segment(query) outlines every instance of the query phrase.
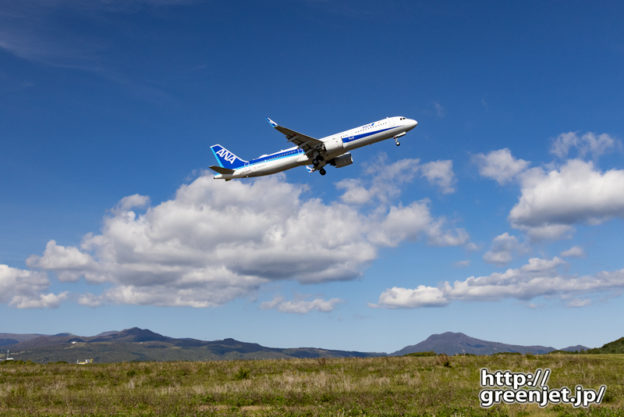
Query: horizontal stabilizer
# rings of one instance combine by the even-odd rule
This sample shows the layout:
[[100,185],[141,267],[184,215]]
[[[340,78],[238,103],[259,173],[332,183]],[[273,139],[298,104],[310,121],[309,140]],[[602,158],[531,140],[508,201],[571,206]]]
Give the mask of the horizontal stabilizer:
[[210,168],[218,173],[223,174],[231,174],[235,172],[235,170],[234,169],[230,169],[217,166],[210,166]]

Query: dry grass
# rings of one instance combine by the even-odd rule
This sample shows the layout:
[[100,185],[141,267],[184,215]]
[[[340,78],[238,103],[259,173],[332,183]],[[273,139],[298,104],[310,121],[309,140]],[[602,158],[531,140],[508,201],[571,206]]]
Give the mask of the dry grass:
[[[153,416],[210,415],[349,416],[372,415],[384,416],[425,415],[449,416],[500,415],[624,416],[624,391],[622,380],[624,373],[624,355],[497,355],[493,356],[443,356],[352,359],[139,363],[125,363],[84,366],[65,364],[17,364],[0,366],[0,416],[86,415]],[[538,368],[550,368],[552,372],[549,385],[553,387],[582,385],[595,388],[607,383],[607,394],[602,406],[593,406],[588,409],[575,409],[570,406],[550,406],[544,409],[533,406],[495,406],[487,410],[478,407],[479,371],[483,366],[493,370],[534,371]]]

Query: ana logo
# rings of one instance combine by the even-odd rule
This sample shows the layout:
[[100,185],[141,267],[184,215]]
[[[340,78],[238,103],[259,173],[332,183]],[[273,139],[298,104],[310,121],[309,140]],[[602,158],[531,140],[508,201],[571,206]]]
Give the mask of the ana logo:
[[231,164],[233,164],[236,158],[236,156],[224,148],[222,148],[222,149],[216,152],[216,154]]

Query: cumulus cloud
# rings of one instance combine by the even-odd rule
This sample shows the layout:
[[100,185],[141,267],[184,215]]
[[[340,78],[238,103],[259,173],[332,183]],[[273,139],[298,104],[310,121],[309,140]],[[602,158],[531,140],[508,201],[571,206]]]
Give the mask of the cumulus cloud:
[[432,307],[436,307],[443,306],[449,303],[449,300],[441,289],[434,287],[420,285],[415,289],[395,287],[385,290],[380,296],[377,304],[368,304],[372,307],[401,308]]
[[577,258],[585,256],[585,253],[582,247],[578,246],[574,246],[570,248],[562,252],[561,252],[560,256],[564,257],[573,258]]
[[5,303],[18,308],[32,308],[55,307],[63,300],[67,297],[67,293],[56,294],[52,293],[43,293],[49,289],[50,283],[45,273],[36,271],[24,270],[10,267],[6,265],[0,264],[0,302]]
[[393,287],[381,293],[378,303],[370,306],[392,308],[410,308],[434,306],[442,306],[458,300],[469,301],[493,301],[510,298],[526,301],[539,297],[555,297],[565,302],[568,306],[579,307],[589,304],[592,295],[609,294],[615,290],[624,291],[624,269],[615,271],[606,271],[584,276],[569,276],[559,273],[558,267],[566,264],[564,260],[555,257],[551,259],[531,258],[528,263],[518,269],[509,269],[501,273],[497,272],[489,275],[476,277],[472,276],[462,281],[456,281],[452,284],[447,281],[440,283],[437,287],[421,285],[414,289]]
[[525,272],[540,272],[551,271],[557,267],[566,263],[560,257],[555,257],[551,259],[546,259],[534,257],[535,258],[530,258],[527,264],[523,265],[520,269]]
[[[423,239],[432,245],[453,246],[469,243],[468,234],[461,228],[448,227],[444,218],[432,216],[429,200],[417,201],[405,206],[389,204],[391,193],[386,194],[386,203],[366,214],[357,209],[357,205],[340,202],[326,203],[316,198],[306,198],[303,194],[307,188],[286,182],[283,176],[274,176],[249,182],[237,181],[230,182],[216,181],[207,175],[177,189],[175,198],[152,206],[146,196],[135,195],[123,198],[104,218],[101,232],[87,234],[79,247],[58,245],[55,241],[49,241],[42,256],[30,256],[27,262],[31,268],[54,272],[63,280],[75,280],[82,276],[87,282],[106,284],[106,289],[100,295],[84,294],[77,297],[80,304],[92,306],[109,303],[174,306],[210,307],[223,304],[235,298],[248,296],[266,282],[285,279],[308,283],[355,279],[376,258],[379,247],[398,245],[401,241]],[[395,164],[387,175],[397,175],[402,167]],[[296,309],[288,303],[283,308]],[[312,308],[320,308],[317,301]]]
[[367,188],[363,185],[361,180],[355,179],[346,179],[336,183],[337,189],[344,190],[341,199],[344,203],[361,205],[372,201],[374,197],[380,197],[380,196],[373,187]]
[[150,201],[149,197],[138,194],[127,196],[121,199],[112,211],[123,212],[128,211],[132,209],[139,208],[143,208],[149,205]]
[[[620,191],[624,186],[624,170],[612,169],[604,172],[595,166],[595,161],[599,156],[611,150],[621,147],[621,142],[607,134],[567,132],[561,134],[553,140],[550,152],[562,160],[529,169],[529,162],[513,157],[510,150],[506,148],[473,156],[473,160],[482,176],[496,180],[501,185],[513,181],[521,186],[521,192],[518,202],[511,210],[508,217],[512,227],[524,231],[533,240],[550,240],[571,237],[575,224],[598,224],[614,217],[624,217],[624,197]],[[488,262],[504,263],[505,255],[498,262],[490,251],[486,256]],[[590,155],[594,162],[589,162],[581,159]],[[564,159],[572,156],[579,159]]]
[[78,297],[78,302],[79,304],[91,307],[95,307],[99,306],[104,302],[103,297],[95,295],[90,293],[85,293],[87,294],[83,294]]
[[399,160],[394,162],[389,162],[386,154],[380,154],[376,161],[366,167],[365,172],[365,177],[358,179],[347,179],[336,183],[337,189],[344,190],[341,200],[346,203],[351,204],[361,204],[377,202],[383,204],[387,204],[392,200],[398,197],[401,192],[401,185],[412,181],[418,174],[420,170],[420,160],[409,158]]
[[334,310],[336,304],[337,304],[343,301],[338,298],[334,298],[327,300],[320,298],[316,298],[312,300],[285,300],[281,297],[275,297],[273,300],[262,303],[260,307],[263,309],[276,309],[279,311],[288,313],[305,314],[313,311],[326,312],[330,312]]
[[553,240],[565,238],[571,238],[574,231],[573,227],[569,225],[557,224],[548,224],[536,226],[526,226],[515,224],[513,226],[527,233],[531,241],[536,241]]
[[421,168],[422,176],[428,180],[430,184],[438,186],[443,194],[448,194],[455,192],[454,184],[456,180],[453,169],[453,164],[451,160],[442,160],[440,161],[435,161],[423,164]]
[[515,254],[525,250],[525,246],[519,242],[516,237],[505,232],[505,233],[499,235],[494,238],[492,244],[491,249],[484,254],[483,258],[486,262],[499,265],[504,265],[510,262]]
[[56,308],[67,298],[68,292],[66,291],[59,294],[50,293],[46,294],[40,294],[36,296],[15,296],[12,300],[10,304],[18,308]]
[[428,199],[411,203],[409,206],[395,206],[391,207],[387,215],[380,224],[370,232],[371,241],[382,246],[396,246],[401,242],[406,240],[413,241],[417,240],[423,236],[426,236],[429,243],[436,246],[459,246],[469,243],[469,238],[468,233],[463,229],[459,228],[452,230],[446,230],[444,227],[444,219],[435,219],[430,215],[429,203]]
[[550,152],[560,158],[566,158],[574,149],[578,158],[583,158],[590,154],[594,159],[607,152],[617,147],[621,147],[621,143],[617,140],[606,133],[598,134],[591,132],[580,135],[576,132],[569,132],[561,134],[553,141]]
[[419,159],[402,159],[393,163],[389,162],[386,154],[381,154],[379,158],[364,171],[370,177],[366,179],[346,179],[336,183],[337,189],[342,190],[341,200],[348,204],[363,204],[377,202],[385,204],[400,195],[402,184],[410,182],[417,176],[424,178],[432,185],[438,187],[440,191],[445,194],[453,193],[455,189],[456,178],[453,169],[453,163],[449,160],[434,161],[422,164]]
[[614,217],[624,217],[624,193],[621,192],[624,187],[624,170],[612,169],[604,172],[596,168],[593,163],[574,159],[568,161],[561,167],[547,171],[543,169],[534,169],[522,179],[521,195],[518,202],[512,209],[508,218],[514,227],[525,230],[535,237],[557,238],[570,231],[573,225],[581,223],[597,224]]
[[512,156],[511,151],[507,148],[493,151],[486,154],[480,153],[473,156],[473,161],[477,166],[481,176],[496,180],[501,185],[516,179],[519,175],[528,168],[529,162],[521,159],[517,159]]
[[72,247],[66,247],[59,245],[53,240],[47,243],[43,256],[32,255],[26,261],[27,265],[32,268],[36,268],[51,271],[56,271],[58,276],[61,281],[76,281],[82,275],[86,273],[90,268],[94,266],[94,262],[90,255],[81,252],[78,248]]

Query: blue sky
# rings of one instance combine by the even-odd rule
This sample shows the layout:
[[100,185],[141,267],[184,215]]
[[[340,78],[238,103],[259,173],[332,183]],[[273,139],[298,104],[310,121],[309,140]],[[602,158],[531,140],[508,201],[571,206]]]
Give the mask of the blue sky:
[[[623,329],[609,318],[623,315],[624,266],[621,254],[624,211],[622,145],[624,36],[619,19],[623,11],[619,3],[560,2],[466,3],[303,1],[234,2],[167,0],[28,1],[0,1],[0,193],[0,331],[54,333],[64,331],[85,335],[137,326],[174,336],[211,340],[232,337],[271,346],[307,346],[392,352],[440,331],[461,331],[478,338],[521,344],[598,346],[621,336]],[[355,165],[312,176],[301,168],[268,178],[223,182],[212,180],[210,144],[219,143],[246,159],[289,146],[285,139],[266,124],[265,116],[316,138],[396,114],[420,121],[396,148],[391,140],[354,151]]]

